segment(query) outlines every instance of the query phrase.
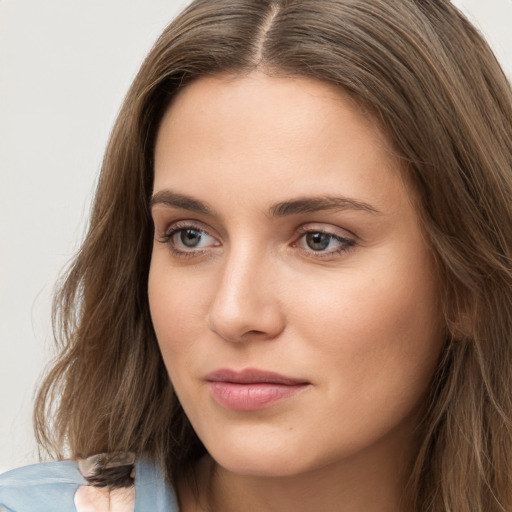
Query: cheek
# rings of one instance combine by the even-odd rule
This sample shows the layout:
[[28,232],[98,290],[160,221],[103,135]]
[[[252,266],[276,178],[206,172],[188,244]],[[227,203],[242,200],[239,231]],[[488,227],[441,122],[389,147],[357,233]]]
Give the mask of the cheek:
[[316,360],[325,371],[325,384],[331,391],[332,395],[343,395],[343,402],[352,404],[357,411],[385,404],[405,410],[413,405],[426,390],[437,362],[444,338],[441,319],[441,314],[434,274],[421,260],[412,267],[405,264],[394,264],[372,270],[348,273],[338,282],[324,283],[321,293],[317,291],[306,304],[296,300],[294,304],[298,338],[308,341],[307,351],[311,360]]
[[169,371],[169,365],[178,358],[192,356],[197,343],[201,340],[201,329],[205,329],[200,319],[205,317],[208,306],[209,288],[206,282],[196,283],[197,279],[188,277],[178,269],[170,269],[164,257],[158,255],[153,257],[150,270],[148,284],[148,295],[151,315],[156,335],[166,365]]
[[[200,383],[197,379],[198,363],[210,354],[212,344],[205,323],[212,293],[215,287],[213,280],[186,270],[170,267],[167,257],[158,255],[152,259],[148,283],[148,296],[153,325],[162,357],[174,390],[179,397],[188,417],[195,418],[194,425],[200,424],[204,411],[203,402],[197,398],[202,395],[200,387]],[[193,415],[197,408],[201,411],[198,415]]]

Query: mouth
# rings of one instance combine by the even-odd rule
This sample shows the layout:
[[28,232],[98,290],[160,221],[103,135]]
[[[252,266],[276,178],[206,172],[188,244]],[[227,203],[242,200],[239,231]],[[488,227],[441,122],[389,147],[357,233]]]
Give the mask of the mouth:
[[205,378],[210,390],[213,399],[224,408],[241,411],[252,411],[267,408],[279,402],[293,397],[308,387],[310,383],[302,379],[298,379],[285,376],[272,372],[255,369],[246,369],[239,372],[228,369],[221,369],[208,374]]

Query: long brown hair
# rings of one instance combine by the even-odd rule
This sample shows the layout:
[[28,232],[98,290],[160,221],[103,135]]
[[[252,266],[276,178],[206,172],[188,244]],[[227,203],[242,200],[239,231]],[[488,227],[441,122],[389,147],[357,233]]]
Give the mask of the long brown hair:
[[50,452],[62,457],[65,446],[72,457],[85,457],[95,453],[130,451],[164,463],[170,481],[205,452],[175,397],[157,345],[148,308],[147,283],[153,235],[148,206],[152,190],[154,141],[162,115],[176,94],[194,79],[219,72],[245,74],[257,68],[273,75],[311,77],[336,84],[366,107],[390,138],[418,197],[418,211],[438,267],[447,333],[445,347],[431,385],[422,425],[423,442],[414,464],[408,489],[417,511],[488,512],[507,510],[512,500],[512,91],[491,50],[473,26],[446,0],[197,0],[169,25],[146,58],[127,96],[114,128],[104,160],[88,234],[56,297],[54,321],[60,354],[39,392],[34,416],[39,441]]

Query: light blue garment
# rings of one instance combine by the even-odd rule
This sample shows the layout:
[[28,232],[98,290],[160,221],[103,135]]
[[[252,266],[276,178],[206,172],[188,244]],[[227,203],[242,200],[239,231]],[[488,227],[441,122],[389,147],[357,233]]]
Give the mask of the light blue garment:
[[[81,474],[75,461],[61,461],[55,462],[31,465],[10,471],[0,476],[0,512],[75,512],[74,496],[80,486],[85,485],[86,481]],[[138,460],[136,464],[135,489],[135,505],[134,512],[179,512],[175,494],[172,488],[166,484],[163,472],[154,464],[147,460]]]

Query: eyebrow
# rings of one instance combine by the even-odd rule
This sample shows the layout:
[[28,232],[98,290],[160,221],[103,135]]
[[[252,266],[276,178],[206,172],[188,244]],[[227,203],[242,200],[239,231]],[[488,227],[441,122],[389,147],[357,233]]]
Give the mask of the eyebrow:
[[151,210],[155,205],[160,204],[207,215],[212,215],[212,210],[206,203],[185,195],[173,192],[169,190],[161,190],[153,195],[150,200],[149,206]]
[[[336,196],[316,196],[312,197],[305,197],[279,202],[272,205],[269,209],[269,215],[272,217],[282,217],[319,211],[338,210],[351,210],[362,211],[374,214],[381,214],[381,212],[371,205],[351,198]],[[212,208],[206,203],[186,195],[173,192],[169,190],[161,190],[152,196],[149,203],[150,209],[158,204],[162,204],[166,206],[173,207],[206,215],[214,215]]]
[[273,205],[270,209],[270,215],[279,217],[319,211],[334,210],[351,210],[362,211],[374,214],[380,214],[381,212],[371,205],[351,198],[335,196],[323,196],[319,197],[305,197],[287,201],[280,202]]

